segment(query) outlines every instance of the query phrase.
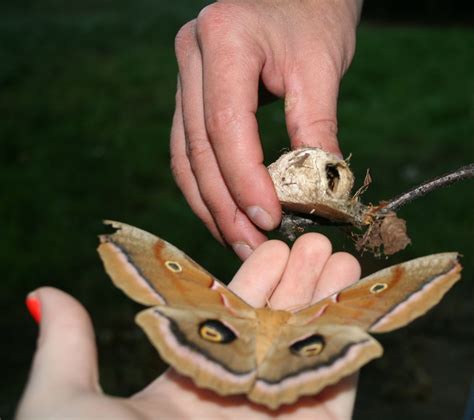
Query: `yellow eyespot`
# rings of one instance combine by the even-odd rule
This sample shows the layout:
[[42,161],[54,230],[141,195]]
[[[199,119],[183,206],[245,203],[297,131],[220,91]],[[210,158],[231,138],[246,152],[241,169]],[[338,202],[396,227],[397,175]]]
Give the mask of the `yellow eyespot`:
[[376,294],[381,292],[388,288],[388,284],[386,283],[374,283],[370,288],[370,292],[374,294]]
[[182,266],[178,263],[174,261],[166,261],[165,264],[166,267],[170,270],[176,273],[181,272],[182,270]]
[[318,334],[315,334],[301,340],[297,341],[290,346],[290,351],[294,354],[300,356],[306,357],[310,357],[318,355],[322,352],[325,346],[325,342],[324,337]]
[[301,349],[299,353],[302,356],[308,357],[317,355],[322,351],[323,347],[324,346],[320,343],[313,343],[315,344],[308,345]]
[[225,344],[232,342],[236,339],[236,334],[228,327],[218,320],[208,320],[203,322],[199,326],[199,334],[203,339],[214,343]]

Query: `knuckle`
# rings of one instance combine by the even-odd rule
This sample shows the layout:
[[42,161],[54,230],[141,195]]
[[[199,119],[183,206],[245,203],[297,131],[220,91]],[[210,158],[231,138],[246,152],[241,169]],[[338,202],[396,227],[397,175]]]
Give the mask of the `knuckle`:
[[191,162],[191,166],[193,166],[193,162],[199,161],[203,159],[207,160],[213,152],[211,146],[207,140],[199,137],[190,136],[186,144],[186,153]]
[[188,52],[194,47],[196,43],[195,38],[195,20],[194,20],[187,23],[181,27],[177,34],[175,38],[175,52],[178,59],[179,60],[185,57]]
[[211,137],[216,135],[223,131],[225,128],[235,124],[238,118],[238,115],[235,109],[230,107],[227,107],[207,112],[205,117],[205,121],[206,127]]
[[230,66],[235,62],[236,57],[246,57],[250,60],[254,59],[255,52],[260,53],[261,51],[260,45],[255,41],[253,36],[249,36],[249,27],[256,24],[250,21],[253,17],[243,5],[216,2],[204,7],[196,20],[195,29],[195,35],[199,45],[204,46],[207,50],[212,51],[223,67]]
[[325,133],[329,135],[333,135],[336,136],[338,131],[338,127],[337,120],[330,118],[316,118],[308,120],[307,126],[311,129],[315,129],[316,131],[320,131]]
[[196,32],[198,37],[202,39],[208,38],[211,40],[215,40],[217,35],[219,34],[227,36],[239,28],[241,28],[243,24],[248,25],[251,14],[246,13],[246,8],[238,4],[215,2],[203,8],[197,17],[196,26]]
[[338,127],[337,120],[333,118],[325,118],[317,117],[313,118],[309,117],[308,119],[300,118],[298,124],[291,124],[288,128],[288,132],[293,144],[298,146],[311,144],[315,140],[329,142],[329,141],[337,143],[337,139]]
[[209,33],[209,31],[213,31],[223,26],[228,19],[227,16],[227,9],[224,4],[216,2],[209,5],[203,8],[199,14],[197,20],[197,31],[202,34]]

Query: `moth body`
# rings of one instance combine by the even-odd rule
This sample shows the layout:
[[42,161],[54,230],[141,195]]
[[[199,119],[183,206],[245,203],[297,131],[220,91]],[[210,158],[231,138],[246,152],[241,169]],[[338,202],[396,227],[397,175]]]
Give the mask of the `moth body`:
[[281,333],[283,327],[291,316],[291,313],[287,311],[277,310],[273,310],[265,307],[256,310],[257,322],[257,327],[255,349],[255,354],[257,366],[260,366],[270,350],[272,343],[276,341]]

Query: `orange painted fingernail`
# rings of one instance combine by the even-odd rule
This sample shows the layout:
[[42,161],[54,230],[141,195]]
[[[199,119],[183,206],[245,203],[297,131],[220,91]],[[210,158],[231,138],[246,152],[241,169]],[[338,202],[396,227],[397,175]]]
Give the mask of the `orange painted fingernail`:
[[25,302],[28,310],[33,318],[37,324],[39,324],[41,320],[41,307],[40,302],[36,296],[29,294],[31,295],[28,295]]

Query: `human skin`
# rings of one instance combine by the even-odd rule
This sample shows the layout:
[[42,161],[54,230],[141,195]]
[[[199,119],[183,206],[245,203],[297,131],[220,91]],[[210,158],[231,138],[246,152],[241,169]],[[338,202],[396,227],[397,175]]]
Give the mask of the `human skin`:
[[[91,320],[82,305],[72,297],[57,289],[45,287],[31,293],[41,304],[41,317],[39,337],[28,383],[17,412],[17,419],[58,418],[106,418],[153,419],[159,414],[160,418],[235,418],[258,419],[276,415],[284,419],[316,418],[321,419],[351,419],[355,395],[356,377],[351,376],[324,390],[316,396],[302,398],[296,403],[273,412],[250,402],[243,396],[221,397],[212,392],[195,387],[191,380],[180,375],[171,369],[136,394],[128,398],[119,398],[106,395],[100,390],[95,339]],[[295,308],[318,300],[356,281],[360,275],[360,266],[354,257],[346,253],[332,253],[331,244],[322,234],[310,233],[299,238],[291,250],[282,242],[273,240],[265,242],[246,261],[234,277],[229,287],[250,304],[256,307],[266,306],[267,302],[275,309]]]
[[229,244],[242,259],[247,258],[266,238],[263,232],[273,229],[281,222],[281,209],[271,180],[265,166],[256,117],[260,81],[273,96],[285,98],[285,116],[291,147],[314,146],[341,155],[337,137],[337,100],[340,82],[352,59],[355,48],[355,33],[363,0],[223,0],[206,6],[196,18],[183,26],[177,35],[175,46],[179,70],[176,104],[171,135],[171,166],[176,181],[192,209],[220,242]]

